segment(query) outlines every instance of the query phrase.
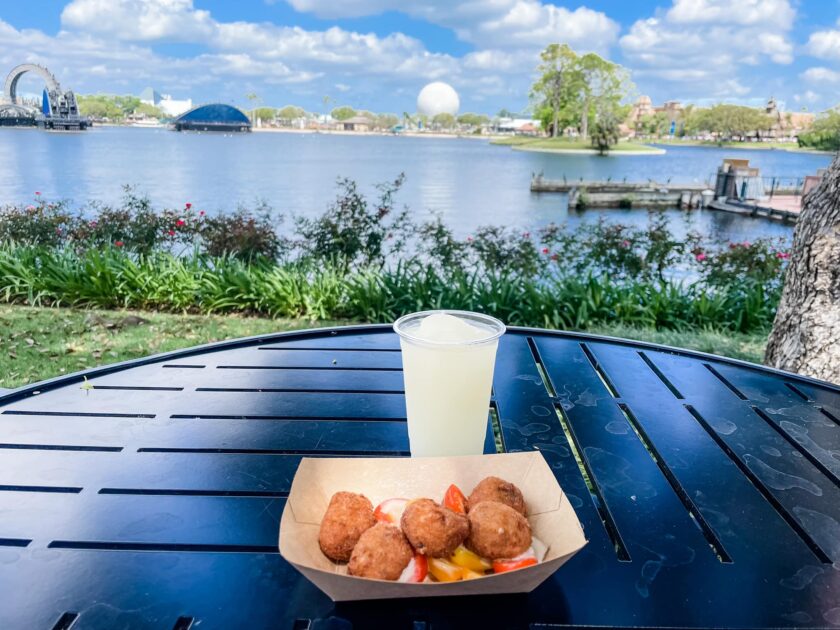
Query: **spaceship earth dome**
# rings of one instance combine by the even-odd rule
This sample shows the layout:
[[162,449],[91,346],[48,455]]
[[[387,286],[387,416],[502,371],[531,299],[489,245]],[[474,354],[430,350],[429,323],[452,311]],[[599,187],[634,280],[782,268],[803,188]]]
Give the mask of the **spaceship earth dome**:
[[432,82],[423,87],[417,98],[417,108],[418,112],[432,118],[437,115],[442,113],[446,113],[454,115],[458,112],[460,105],[460,100],[458,94],[449,84],[442,82]]

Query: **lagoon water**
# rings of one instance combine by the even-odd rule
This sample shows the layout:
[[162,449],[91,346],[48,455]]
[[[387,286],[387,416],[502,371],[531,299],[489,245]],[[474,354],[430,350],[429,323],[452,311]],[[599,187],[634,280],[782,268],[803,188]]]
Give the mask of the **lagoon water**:
[[[64,198],[80,205],[92,200],[110,203],[118,201],[126,183],[147,194],[155,206],[179,207],[188,201],[208,212],[221,212],[263,200],[278,214],[314,215],[323,212],[336,193],[335,182],[339,176],[357,180],[364,191],[372,191],[375,183],[393,179],[403,171],[407,180],[397,199],[420,219],[436,211],[462,235],[483,224],[501,224],[529,229],[552,222],[573,224],[602,217],[635,225],[646,222],[646,213],[640,209],[568,211],[565,195],[529,193],[530,174],[540,172],[549,178],[622,180],[697,183],[713,180],[716,168],[725,157],[747,158],[767,176],[802,177],[828,165],[830,156],[770,150],[738,150],[701,147],[668,147],[665,155],[609,156],[525,152],[488,144],[487,140],[285,133],[217,134],[178,133],[162,129],[97,127],[83,133],[50,133],[27,129],[0,129],[0,204],[30,202],[36,190],[50,199]],[[774,222],[709,211],[680,212],[668,211],[677,232],[690,227],[714,238],[790,237],[791,227]]]

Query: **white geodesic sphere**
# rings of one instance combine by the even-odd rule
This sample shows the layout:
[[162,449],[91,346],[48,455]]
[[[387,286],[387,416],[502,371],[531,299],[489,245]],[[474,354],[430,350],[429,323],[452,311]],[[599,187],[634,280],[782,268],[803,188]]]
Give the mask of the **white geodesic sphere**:
[[433,82],[426,85],[420,92],[417,98],[417,108],[418,112],[432,118],[437,115],[443,113],[454,115],[458,113],[460,102],[457,92],[448,84],[441,82]]

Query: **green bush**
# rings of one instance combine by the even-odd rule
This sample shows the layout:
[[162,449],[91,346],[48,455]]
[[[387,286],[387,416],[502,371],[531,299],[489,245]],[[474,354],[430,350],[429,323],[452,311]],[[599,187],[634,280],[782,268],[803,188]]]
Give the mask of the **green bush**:
[[745,332],[764,330],[772,324],[788,254],[780,242],[708,243],[695,234],[676,238],[663,214],[651,213],[646,227],[638,228],[600,221],[571,230],[551,223],[532,234],[507,227],[483,226],[465,238],[458,237],[439,217],[415,225],[404,211],[395,211],[395,197],[403,177],[380,187],[378,199],[370,202],[349,179],[339,181],[339,196],[323,216],[296,220],[291,236],[281,237],[268,207],[210,217],[186,204],[182,209],[157,211],[128,188],[120,207],[93,206],[77,212],[40,200],[31,206],[3,208],[0,217],[0,300],[10,302],[206,312],[244,312],[273,316],[390,321],[407,312],[444,307],[488,312],[513,325],[582,329],[614,323],[671,330],[707,328]]

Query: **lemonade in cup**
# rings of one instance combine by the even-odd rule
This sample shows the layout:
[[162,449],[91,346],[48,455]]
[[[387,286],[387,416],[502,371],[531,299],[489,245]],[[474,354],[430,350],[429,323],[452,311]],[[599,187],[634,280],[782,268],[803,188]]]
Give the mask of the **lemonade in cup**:
[[497,319],[482,314],[453,310],[434,310],[405,315],[395,322],[394,329],[400,337],[402,355],[410,448],[412,456],[442,456],[483,454],[494,368],[499,338],[505,331],[505,325]]

